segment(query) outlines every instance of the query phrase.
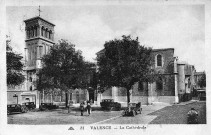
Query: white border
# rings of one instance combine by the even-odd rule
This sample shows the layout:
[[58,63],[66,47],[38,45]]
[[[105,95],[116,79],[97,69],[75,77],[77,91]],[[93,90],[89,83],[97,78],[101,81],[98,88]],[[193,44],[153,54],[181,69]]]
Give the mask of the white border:
[[[211,93],[209,84],[210,78],[210,74],[209,76],[210,71],[211,63],[210,65],[211,57],[210,53],[211,49],[211,16],[211,2],[208,0],[147,0],[133,0],[129,1],[125,0],[88,0],[84,1],[80,0],[76,1],[76,0],[41,0],[11,0],[3,1],[5,0],[0,0],[0,61],[0,106],[0,134],[5,135],[26,135],[24,134],[31,135],[48,135],[46,134],[52,135],[65,134],[69,135],[76,134],[133,134],[169,134],[173,135],[180,134],[188,134],[193,135],[198,134],[202,135],[206,134],[210,134],[209,129],[211,117],[210,114],[211,110],[210,109],[210,100],[209,98]],[[37,125],[33,126],[23,125],[7,125],[6,106],[7,96],[6,89],[7,91],[6,84],[6,67],[5,63],[6,63],[5,57],[6,57],[5,37],[6,11],[6,6],[39,6],[37,5],[44,6],[63,6],[86,5],[126,5],[139,5],[137,4],[145,5],[172,5],[176,4],[180,5],[187,4],[187,5],[192,4],[205,4],[205,32],[206,59],[205,57],[206,62],[207,84],[207,124],[205,125],[146,125],[146,130],[91,130],[89,125],[85,125],[86,130],[82,131],[78,130],[68,130],[69,127],[72,126],[77,129],[79,129],[79,125]],[[121,126],[119,125],[113,125],[116,126]]]

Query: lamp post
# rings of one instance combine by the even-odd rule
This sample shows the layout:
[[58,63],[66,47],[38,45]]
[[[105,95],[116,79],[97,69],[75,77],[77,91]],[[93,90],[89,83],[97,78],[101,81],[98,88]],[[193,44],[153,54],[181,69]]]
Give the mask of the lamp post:
[[17,97],[17,105],[18,103],[18,95],[16,93],[12,96],[15,97]]

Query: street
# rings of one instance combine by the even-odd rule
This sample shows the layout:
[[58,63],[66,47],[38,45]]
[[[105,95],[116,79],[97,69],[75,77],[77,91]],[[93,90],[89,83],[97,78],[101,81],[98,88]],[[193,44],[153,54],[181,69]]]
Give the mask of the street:
[[[157,103],[147,106],[145,105],[141,108],[143,108],[142,114],[139,114],[134,117],[123,117],[121,116],[122,110],[120,111],[102,111],[99,109],[94,109],[93,107],[93,110],[90,116],[88,116],[87,112],[84,112],[84,116],[80,116],[80,111],[76,110],[71,111],[71,113],[68,113],[67,109],[59,109],[50,111],[46,111],[30,112],[19,114],[8,115],[8,124],[13,124],[36,125],[42,125],[65,124],[167,124],[165,123],[172,124],[183,124],[187,123],[185,117],[190,107],[197,107],[195,108],[201,110],[206,103],[204,102],[195,102],[185,105],[173,105],[171,106],[167,104]],[[200,119],[203,119],[200,117],[207,117],[206,116],[206,110],[205,112],[205,116],[201,113],[199,114]],[[206,122],[206,118],[205,118],[205,122]]]

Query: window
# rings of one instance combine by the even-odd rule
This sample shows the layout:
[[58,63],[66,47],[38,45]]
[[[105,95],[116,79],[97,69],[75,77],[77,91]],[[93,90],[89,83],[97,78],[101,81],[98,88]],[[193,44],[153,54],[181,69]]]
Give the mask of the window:
[[39,56],[42,57],[43,50],[43,46],[39,46]]
[[191,84],[190,77],[188,80],[188,88],[190,88]]
[[44,27],[42,27],[41,32],[41,36],[44,36]]
[[30,38],[30,32],[31,31],[27,30],[27,37]]
[[46,28],[45,32],[45,36],[47,39],[48,35],[48,30]]
[[49,39],[51,39],[51,33],[53,32],[49,31]]
[[34,37],[34,32],[33,27],[31,31],[31,36]]
[[157,60],[156,63],[157,61],[157,66],[162,66],[162,57],[159,53],[157,56]]
[[36,26],[34,30],[35,32],[35,38],[37,35],[37,28]]
[[30,86],[30,91],[32,91],[32,86]]

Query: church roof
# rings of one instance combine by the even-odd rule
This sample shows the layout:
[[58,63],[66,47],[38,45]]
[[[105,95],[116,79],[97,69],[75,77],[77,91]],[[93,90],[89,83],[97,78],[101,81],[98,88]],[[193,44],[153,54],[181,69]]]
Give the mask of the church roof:
[[54,26],[56,25],[44,19],[39,16],[37,16],[26,20],[23,21],[26,22],[33,20],[39,19],[44,21]]

